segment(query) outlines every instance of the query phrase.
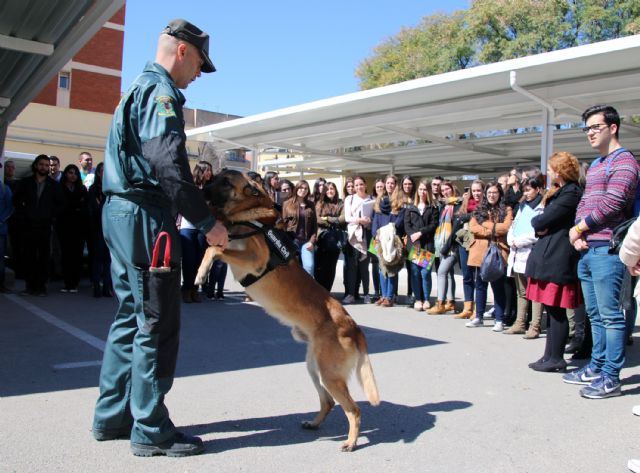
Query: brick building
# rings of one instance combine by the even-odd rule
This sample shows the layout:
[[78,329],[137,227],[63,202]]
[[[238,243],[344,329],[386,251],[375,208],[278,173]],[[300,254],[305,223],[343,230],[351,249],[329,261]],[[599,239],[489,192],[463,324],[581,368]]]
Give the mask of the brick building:
[[48,105],[111,114],[119,101],[121,92],[121,78],[124,38],[125,18],[125,6],[123,6],[87,43],[43,89],[33,102]]

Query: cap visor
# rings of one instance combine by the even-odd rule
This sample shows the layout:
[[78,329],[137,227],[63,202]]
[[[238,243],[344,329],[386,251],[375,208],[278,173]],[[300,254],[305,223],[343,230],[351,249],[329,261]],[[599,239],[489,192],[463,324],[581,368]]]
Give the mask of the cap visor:
[[202,53],[201,54],[203,60],[203,64],[201,68],[201,71],[205,73],[211,73],[216,71],[216,69],[211,60],[206,54]]

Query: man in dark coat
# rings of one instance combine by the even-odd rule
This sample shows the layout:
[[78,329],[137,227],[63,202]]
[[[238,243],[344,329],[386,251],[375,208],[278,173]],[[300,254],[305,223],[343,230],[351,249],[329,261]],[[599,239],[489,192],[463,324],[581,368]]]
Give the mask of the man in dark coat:
[[17,260],[23,262],[26,285],[22,295],[33,295],[46,296],[47,292],[46,285],[48,278],[50,251],[51,228],[56,215],[62,205],[62,196],[59,184],[50,177],[50,162],[47,155],[38,155],[34,160],[31,167],[32,175],[21,180],[16,184],[13,199],[15,211],[15,221],[23,248],[23,256]]

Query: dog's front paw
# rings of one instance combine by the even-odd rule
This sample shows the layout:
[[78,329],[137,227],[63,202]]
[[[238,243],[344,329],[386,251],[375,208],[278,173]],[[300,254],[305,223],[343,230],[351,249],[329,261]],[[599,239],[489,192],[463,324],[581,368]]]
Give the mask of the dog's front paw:
[[318,429],[318,425],[315,424],[310,421],[306,421],[302,422],[301,426],[303,429],[312,430],[316,430]]
[[350,452],[356,449],[356,443],[344,442],[341,448],[341,451],[346,452]]

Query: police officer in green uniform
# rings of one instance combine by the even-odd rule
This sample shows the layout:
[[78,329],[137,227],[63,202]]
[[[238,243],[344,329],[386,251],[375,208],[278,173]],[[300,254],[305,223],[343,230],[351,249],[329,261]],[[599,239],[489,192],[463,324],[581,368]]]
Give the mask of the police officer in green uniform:
[[[163,398],[172,386],[178,349],[180,318],[180,301],[162,298],[162,294],[179,293],[180,243],[175,224],[176,212],[181,213],[206,235],[208,243],[224,249],[228,242],[226,229],[211,214],[199,189],[194,185],[188,162],[182,107],[186,99],[178,89],[184,89],[203,72],[215,72],[208,54],[209,35],[186,21],[179,19],[170,22],[160,35],[155,62],[149,62],[123,97],[116,109],[106,145],[103,190],[107,197],[102,216],[105,238],[112,257],[112,275],[119,306],[107,340],[100,377],[100,394],[96,405],[93,424],[93,435],[99,441],[130,437],[132,453],[139,456],[187,456],[202,452],[204,448],[200,438],[185,435],[175,430]],[[158,287],[150,269],[153,248],[159,233],[165,231],[171,236],[171,271]]]

